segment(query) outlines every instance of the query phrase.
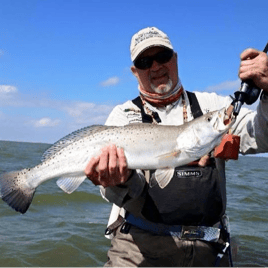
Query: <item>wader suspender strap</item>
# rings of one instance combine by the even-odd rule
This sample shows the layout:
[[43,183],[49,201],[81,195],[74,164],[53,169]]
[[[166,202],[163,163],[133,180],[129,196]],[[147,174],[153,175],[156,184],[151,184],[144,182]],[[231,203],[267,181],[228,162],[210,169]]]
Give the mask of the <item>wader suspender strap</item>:
[[144,108],[142,104],[142,102],[140,96],[139,96],[133,100],[132,101],[136,106],[140,108],[142,117],[142,122],[145,123],[152,123],[153,121],[152,117],[149,115],[145,113]]
[[194,119],[203,115],[203,111],[202,113],[200,106],[196,97],[195,93],[194,93],[187,91],[186,91],[188,99],[189,99],[190,107],[192,114],[194,118]]
[[[200,106],[196,97],[195,93],[194,93],[187,91],[186,91],[188,99],[189,99],[190,107],[193,117],[196,118],[203,115],[203,113],[201,110]],[[140,96],[139,96],[131,101],[141,110],[142,120],[143,123],[152,123],[153,121],[152,117],[150,115],[146,114],[143,106],[142,103]],[[154,111],[155,116],[153,116],[159,118],[158,114],[155,112]]]

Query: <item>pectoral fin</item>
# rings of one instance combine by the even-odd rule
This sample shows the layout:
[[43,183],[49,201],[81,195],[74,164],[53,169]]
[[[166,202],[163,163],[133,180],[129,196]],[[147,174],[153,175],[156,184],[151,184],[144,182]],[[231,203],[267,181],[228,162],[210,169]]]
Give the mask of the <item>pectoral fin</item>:
[[168,168],[164,169],[160,169],[156,170],[155,174],[155,178],[158,184],[161,189],[165,188],[169,183],[171,180],[174,174],[174,168]]
[[158,156],[158,158],[163,159],[169,158],[172,157],[173,158],[179,156],[181,152],[179,149],[178,151],[174,151],[164,154]]
[[85,176],[81,176],[81,177],[62,178],[59,178],[56,183],[63,191],[69,194],[70,194],[76,190],[85,179],[86,178]]

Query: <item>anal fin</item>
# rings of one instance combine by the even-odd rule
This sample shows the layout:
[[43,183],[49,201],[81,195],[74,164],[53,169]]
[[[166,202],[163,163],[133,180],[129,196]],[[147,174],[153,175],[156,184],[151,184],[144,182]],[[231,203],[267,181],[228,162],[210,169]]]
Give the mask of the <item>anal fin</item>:
[[75,191],[86,178],[86,176],[81,176],[79,177],[63,178],[59,178],[57,181],[57,185],[65,192],[69,194],[70,194]]

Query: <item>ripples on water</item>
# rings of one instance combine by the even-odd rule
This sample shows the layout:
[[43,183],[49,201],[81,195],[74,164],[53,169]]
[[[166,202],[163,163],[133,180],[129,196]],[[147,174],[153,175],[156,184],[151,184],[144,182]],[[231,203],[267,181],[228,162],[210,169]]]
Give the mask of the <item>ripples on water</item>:
[[[106,260],[106,253],[109,248],[110,241],[105,238],[103,234],[106,227],[111,205],[104,201],[100,196],[98,188],[93,186],[88,180],[82,184],[77,191],[70,195],[67,194],[57,187],[54,180],[45,183],[39,186],[36,192],[32,203],[26,214],[22,215],[9,208],[4,202],[0,201],[0,266],[102,266]],[[31,167],[39,163],[41,155],[49,145],[45,144],[5,142],[0,142],[0,173],[13,170],[17,170],[26,167]]]
[[268,188],[267,184],[268,162],[268,158],[262,157],[240,157],[239,161],[229,161],[227,165],[227,185],[228,211],[231,221],[231,227],[232,233],[239,247],[239,249],[235,265],[240,266],[268,266],[268,255],[267,244],[268,232],[267,228],[268,222],[268,214],[267,210],[268,204]]
[[[110,211],[111,205],[107,203],[100,197],[99,190],[88,181],[82,184],[77,191],[69,195],[63,192],[56,185],[54,179],[39,186],[36,193],[32,204],[26,214],[22,215],[9,208],[4,202],[0,201],[0,266],[103,266],[107,258],[106,254],[111,242],[103,236]],[[268,233],[267,229],[268,219],[267,207],[268,203],[267,184],[268,159],[259,157],[240,157],[239,161],[228,161],[227,166],[227,183],[228,213],[230,218],[232,235],[235,247],[239,249],[234,259],[234,266],[268,266],[268,254],[267,243]],[[34,166],[39,163],[41,155],[49,145],[45,144],[6,142],[0,141],[0,173]]]

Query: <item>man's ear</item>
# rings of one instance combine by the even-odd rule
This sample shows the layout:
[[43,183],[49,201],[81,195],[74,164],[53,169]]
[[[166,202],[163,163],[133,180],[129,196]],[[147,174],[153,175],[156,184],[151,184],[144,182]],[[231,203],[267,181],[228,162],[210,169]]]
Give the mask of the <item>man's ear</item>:
[[131,70],[133,74],[133,75],[137,77],[137,70],[135,66],[133,65],[131,66]]

